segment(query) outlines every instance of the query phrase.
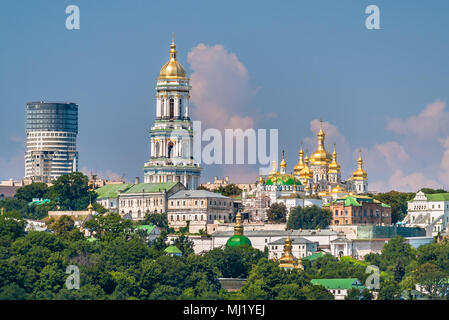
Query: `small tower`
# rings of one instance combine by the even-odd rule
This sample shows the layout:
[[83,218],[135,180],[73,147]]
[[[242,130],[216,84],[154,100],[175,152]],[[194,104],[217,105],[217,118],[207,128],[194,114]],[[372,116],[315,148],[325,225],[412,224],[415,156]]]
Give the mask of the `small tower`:
[[280,261],[280,265],[278,265],[282,268],[289,269],[302,269],[302,265],[300,259],[297,262],[296,260],[292,253],[292,242],[289,236],[286,237],[284,247],[284,252],[282,256],[279,261]]
[[282,154],[282,160],[280,164],[280,174],[286,174],[286,170],[287,164],[285,160],[285,153],[283,149]]
[[354,190],[351,190],[354,192],[358,194],[368,193],[368,185],[367,174],[365,170],[363,168],[363,163],[362,154],[361,156],[362,151],[360,149],[359,151],[358,166],[357,170],[354,171],[352,179],[353,181],[353,186]]
[[298,178],[300,177],[300,173],[304,168],[304,152],[301,143],[301,147],[299,151],[299,159],[298,163],[294,166],[294,175]]
[[329,165],[328,171],[329,181],[332,185],[339,184],[340,184],[341,180],[341,168],[337,161],[337,154],[335,146],[335,142],[334,144],[334,149],[332,155],[332,161]]

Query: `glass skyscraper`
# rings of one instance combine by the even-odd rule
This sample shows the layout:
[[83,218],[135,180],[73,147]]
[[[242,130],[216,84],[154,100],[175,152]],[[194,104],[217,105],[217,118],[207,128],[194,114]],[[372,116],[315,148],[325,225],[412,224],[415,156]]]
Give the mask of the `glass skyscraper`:
[[58,103],[36,102],[30,102],[26,104],[26,127],[27,145],[25,157],[25,178],[29,178],[36,182],[43,182],[48,183],[62,175],[78,171],[78,154],[76,146],[76,139],[78,131],[78,105],[74,103]]

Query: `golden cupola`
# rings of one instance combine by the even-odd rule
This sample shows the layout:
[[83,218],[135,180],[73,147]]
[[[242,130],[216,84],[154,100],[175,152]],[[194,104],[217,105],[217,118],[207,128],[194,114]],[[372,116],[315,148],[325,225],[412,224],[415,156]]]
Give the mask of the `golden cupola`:
[[301,148],[299,152],[299,159],[298,163],[294,166],[294,174],[298,176],[299,176],[303,168],[304,170],[304,153],[302,147]]
[[361,150],[359,156],[357,163],[358,163],[358,167],[357,170],[354,171],[353,175],[353,179],[356,180],[362,180],[367,179],[367,174],[365,170],[363,168],[363,160],[361,154]]
[[161,68],[160,73],[159,79],[187,79],[186,74],[186,72],[184,68],[177,60],[177,52],[175,43],[173,37],[172,42],[170,48],[170,58],[168,62]]
[[337,161],[337,153],[335,147],[335,143],[334,146],[334,150],[332,154],[332,162],[330,163],[328,169],[329,167],[328,173],[340,173],[341,169],[341,168]]
[[282,153],[282,160],[280,164],[280,173],[282,174],[286,174],[286,170],[287,164],[285,160],[285,155],[283,150]]
[[310,169],[309,164],[309,157],[306,155],[304,159],[304,167],[301,171],[300,174],[300,178],[305,179],[313,179],[313,173]]
[[326,165],[330,163],[331,161],[331,156],[325,149],[324,142],[325,138],[325,134],[321,127],[317,135],[318,141],[318,145],[316,150],[310,157],[310,164],[313,165]]
[[271,177],[277,174],[279,174],[279,172],[277,170],[277,162],[278,161],[274,160],[272,162],[272,169],[269,173],[268,177]]
[[289,236],[287,236],[286,240],[285,238],[284,250],[283,254],[280,259],[280,265],[278,266],[285,268],[293,268],[294,266],[295,259],[293,255],[292,254],[292,242]]

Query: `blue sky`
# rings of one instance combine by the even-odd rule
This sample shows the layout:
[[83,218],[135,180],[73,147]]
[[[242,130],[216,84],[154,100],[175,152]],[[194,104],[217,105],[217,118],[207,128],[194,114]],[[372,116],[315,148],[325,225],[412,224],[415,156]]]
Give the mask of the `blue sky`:
[[[296,162],[300,141],[313,152],[317,119],[324,119],[328,149],[336,141],[344,178],[355,169],[358,148],[362,148],[372,190],[413,190],[420,186],[449,186],[449,131],[444,120],[449,120],[447,103],[449,99],[449,1],[353,1],[159,1],[3,0],[0,4],[0,142],[0,179],[19,178],[23,175],[24,134],[24,111],[27,100],[72,101],[79,104],[79,134],[80,168],[106,175],[123,175],[130,180],[143,174],[142,165],[149,157],[149,130],[155,114],[154,87],[160,68],[167,60],[171,33],[175,32],[179,59],[192,77],[209,83],[209,95],[220,96],[220,92],[235,92],[231,100],[225,96],[214,103],[225,112],[248,120],[256,128],[279,128],[279,150],[285,149],[290,171]],[[204,168],[203,181],[209,181],[214,175],[230,174],[234,180],[254,180],[257,171],[254,167],[223,168],[216,165]],[[81,30],[69,31],[65,28],[65,7],[72,4],[80,6]],[[371,4],[379,5],[381,30],[367,30],[365,8]],[[192,103],[192,114],[207,121],[208,95],[197,96]],[[247,71],[238,74],[220,68],[234,62]]]

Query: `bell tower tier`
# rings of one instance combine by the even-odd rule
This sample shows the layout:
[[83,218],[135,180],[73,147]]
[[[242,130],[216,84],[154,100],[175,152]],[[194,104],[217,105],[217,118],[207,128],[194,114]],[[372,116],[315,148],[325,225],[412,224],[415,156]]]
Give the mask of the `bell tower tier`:
[[196,189],[200,183],[200,175],[202,168],[193,160],[193,131],[192,122],[189,116],[189,107],[190,89],[189,80],[186,76],[186,72],[183,67],[177,60],[176,55],[177,55],[176,46],[173,39],[170,49],[170,60],[162,67],[156,86],[156,118],[153,126],[150,131],[150,160],[144,166],[144,182],[149,183],[172,182],[181,182],[188,189]]

